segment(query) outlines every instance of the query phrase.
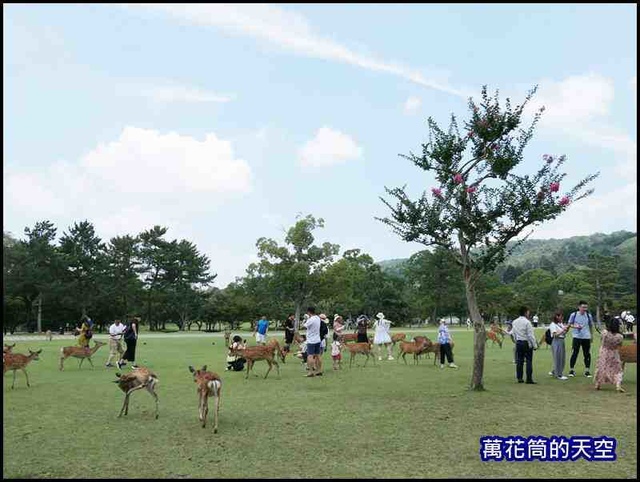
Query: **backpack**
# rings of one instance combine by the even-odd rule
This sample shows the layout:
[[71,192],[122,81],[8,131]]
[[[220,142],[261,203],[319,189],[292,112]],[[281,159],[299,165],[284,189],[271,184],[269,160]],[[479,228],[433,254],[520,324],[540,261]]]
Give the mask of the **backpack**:
[[320,321],[320,328],[319,333],[320,331],[320,336],[321,340],[325,339],[327,336],[329,331],[328,327],[326,323],[322,321]]
[[545,342],[547,345],[551,345],[553,340],[553,338],[551,334],[550,329],[547,329],[545,332]]

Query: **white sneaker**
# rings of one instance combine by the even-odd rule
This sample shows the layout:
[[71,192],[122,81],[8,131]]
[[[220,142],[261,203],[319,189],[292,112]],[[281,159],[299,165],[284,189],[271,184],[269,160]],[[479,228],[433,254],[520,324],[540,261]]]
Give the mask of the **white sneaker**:
[[441,364],[440,367],[442,370],[444,368],[444,364]]
[[554,374],[551,370],[550,372],[548,372],[549,377],[550,376],[554,376]]
[[557,377],[557,379],[562,380],[568,380],[568,377],[564,376],[560,376],[562,377]]
[[570,371],[568,376],[571,377],[575,377],[575,372],[572,370]]
[[458,368],[458,366],[453,363],[451,363],[450,362],[449,367],[454,368]]
[[378,361],[381,361],[382,359],[382,358],[380,355],[378,358]]
[[394,360],[394,357],[392,356],[390,356],[386,359],[390,360]]

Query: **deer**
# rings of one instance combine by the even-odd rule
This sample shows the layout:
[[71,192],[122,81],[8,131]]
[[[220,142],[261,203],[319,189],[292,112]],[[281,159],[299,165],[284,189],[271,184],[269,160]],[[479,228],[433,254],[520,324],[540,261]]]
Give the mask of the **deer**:
[[406,334],[404,333],[396,333],[391,336],[392,345],[395,349],[395,344],[399,341],[404,341],[406,338]]
[[255,361],[264,360],[268,363],[269,366],[264,378],[266,379],[274,364],[276,366],[278,377],[280,376],[279,367],[278,363],[274,358],[275,351],[273,347],[274,346],[261,345],[257,346],[242,348],[231,349],[230,355],[240,356],[247,360],[247,370],[245,379],[247,379]]
[[225,347],[229,348],[228,347],[230,346],[231,332],[227,330],[226,329],[224,333]]
[[341,341],[342,343],[346,343],[351,341],[353,342],[357,341],[357,333],[347,333],[349,334],[345,334],[341,335]]
[[399,347],[399,351],[397,361],[401,355],[406,365],[406,354],[409,353],[413,354],[415,364],[418,364],[418,354],[425,350],[429,343],[428,340],[423,340],[419,342],[417,341],[410,342],[400,341]]
[[418,344],[423,344],[423,348],[417,355],[419,358],[422,354],[426,354],[426,358],[430,358],[430,352],[425,349],[432,344],[432,342],[428,337],[424,336],[415,336],[414,338],[413,336],[413,341]]
[[350,360],[349,367],[351,368],[353,360],[357,354],[361,354],[366,355],[367,358],[364,364],[365,368],[370,356],[373,360],[374,366],[376,363],[374,354],[370,351],[372,350],[372,346],[371,342],[361,342],[357,343],[347,344],[345,343],[341,344],[341,349],[347,349],[350,354]]
[[13,345],[4,344],[3,349],[3,355],[7,353],[10,353],[14,347],[15,347],[16,343],[11,344]]
[[50,341],[52,341],[53,336],[51,330],[47,330],[45,333],[46,338]]
[[11,389],[13,389],[15,384],[16,372],[19,369],[24,372],[26,379],[27,387],[30,387],[29,379],[26,370],[26,366],[33,360],[39,360],[39,355],[42,351],[42,349],[35,352],[29,349],[29,355],[25,355],[16,353],[8,353],[10,352],[3,353],[3,376],[9,370],[13,370],[13,379]]
[[63,368],[63,364],[64,360],[70,357],[80,358],[79,368],[80,368],[84,359],[88,359],[93,369],[93,364],[91,358],[95,352],[102,346],[107,344],[104,342],[94,340],[94,345],[89,351],[84,347],[78,346],[74,346],[62,347],[60,350],[60,363],[59,368],[62,372]]
[[[495,331],[490,330],[486,332],[487,336],[485,340],[485,343],[488,339],[492,340],[492,346],[498,343],[500,348],[502,348],[502,339],[500,339]],[[543,338],[544,340],[544,336],[543,334]]]
[[192,366],[189,366],[189,370],[193,375],[194,381],[198,386],[197,391],[199,398],[199,419],[202,423],[202,428],[206,427],[206,419],[208,412],[208,397],[214,397],[214,423],[213,432],[217,433],[218,429],[219,409],[221,393],[221,379],[217,373],[208,371],[205,364],[201,369],[197,370]]
[[266,344],[267,347],[272,347],[274,351],[274,357],[277,353],[283,363],[285,363],[286,356],[287,352],[282,348],[281,348],[279,343],[276,338],[271,338]]
[[626,363],[637,363],[637,344],[635,343],[627,345],[621,345],[618,349],[619,355],[621,362],[621,366],[623,372]]
[[[439,359],[440,353],[440,343],[429,343],[421,353],[434,353],[434,365],[436,365],[436,361]],[[450,345],[453,350],[454,345],[454,341],[451,341]]]
[[133,392],[144,388],[155,398],[155,419],[159,419],[158,406],[159,402],[156,390],[159,380],[156,374],[152,372],[147,368],[139,365],[138,368],[134,369],[130,372],[122,374],[116,373],[117,380],[112,381],[126,394],[122,408],[118,417],[128,414],[129,402],[130,396]]

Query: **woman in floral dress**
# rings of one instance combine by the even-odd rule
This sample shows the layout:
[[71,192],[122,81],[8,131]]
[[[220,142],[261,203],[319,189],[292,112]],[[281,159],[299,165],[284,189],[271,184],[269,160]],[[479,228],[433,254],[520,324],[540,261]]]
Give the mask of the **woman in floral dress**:
[[618,319],[613,319],[605,330],[602,331],[602,337],[594,380],[595,387],[598,391],[603,383],[615,384],[617,392],[622,392],[626,391],[621,387],[623,372],[618,350],[622,343],[623,337],[620,333],[620,323]]

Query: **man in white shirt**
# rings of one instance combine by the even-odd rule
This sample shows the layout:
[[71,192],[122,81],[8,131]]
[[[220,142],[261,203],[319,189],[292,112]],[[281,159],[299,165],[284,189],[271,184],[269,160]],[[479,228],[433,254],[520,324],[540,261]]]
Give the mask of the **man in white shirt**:
[[306,377],[322,376],[322,372],[319,369],[319,357],[321,356],[320,319],[315,313],[315,307],[308,307],[307,312],[309,318],[304,323],[304,327],[306,328],[307,354],[308,354],[307,361],[309,372]]
[[113,357],[117,355],[116,360],[119,360],[124,352],[122,345],[122,339],[123,333],[126,327],[121,322],[121,320],[115,320],[113,324],[110,325],[109,330],[109,345],[110,351],[109,356],[105,367],[111,367],[113,366],[111,362]]
[[532,325],[528,318],[530,315],[530,311],[526,306],[522,306],[519,311],[520,316],[513,321],[513,327],[512,332],[516,342],[516,376],[518,383],[524,383],[523,376],[523,366],[526,361],[526,384],[537,384],[533,381],[532,374],[532,359],[533,351],[538,348]]

